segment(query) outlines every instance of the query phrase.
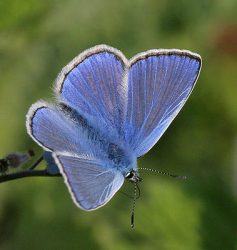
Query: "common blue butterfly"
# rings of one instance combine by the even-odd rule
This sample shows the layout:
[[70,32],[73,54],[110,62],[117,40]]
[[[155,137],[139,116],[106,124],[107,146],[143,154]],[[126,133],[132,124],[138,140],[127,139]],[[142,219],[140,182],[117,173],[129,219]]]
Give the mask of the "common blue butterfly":
[[93,210],[105,205],[122,186],[125,178],[137,183],[140,179],[137,166],[137,158],[147,153],[159,139],[184,105],[194,87],[201,68],[201,59],[199,55],[186,50],[169,49],[151,50],[138,54],[129,60],[117,49],[104,45],[99,45],[85,51],[71,61],[61,72],[56,79],[54,91],[57,99],[56,103],[50,103],[43,101],[39,101],[32,105],[28,111],[26,124],[29,135],[44,149],[51,152],[68,188],[73,200],[77,206],[86,211]]

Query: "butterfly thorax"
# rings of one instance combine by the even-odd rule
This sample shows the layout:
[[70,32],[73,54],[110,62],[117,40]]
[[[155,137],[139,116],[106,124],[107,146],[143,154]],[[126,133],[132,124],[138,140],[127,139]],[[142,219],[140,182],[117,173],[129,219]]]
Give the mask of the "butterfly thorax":
[[136,157],[131,153],[129,153],[129,150],[127,150],[121,146],[118,145],[114,143],[109,143],[107,151],[108,157],[109,160],[113,162],[114,166],[118,168],[124,175],[126,177],[128,173],[129,173],[132,171],[137,171],[137,166]]

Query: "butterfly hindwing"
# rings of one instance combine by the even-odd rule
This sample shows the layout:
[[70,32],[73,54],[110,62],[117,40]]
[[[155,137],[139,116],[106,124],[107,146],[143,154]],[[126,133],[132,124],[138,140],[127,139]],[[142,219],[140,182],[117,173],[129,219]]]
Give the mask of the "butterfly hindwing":
[[40,101],[32,105],[27,115],[27,130],[33,139],[42,146],[45,150],[57,152],[70,152],[75,154],[79,154],[83,153],[82,145],[83,137],[82,130],[76,124],[66,117],[64,113],[59,110],[56,106],[49,104],[45,102]]
[[199,56],[188,51],[170,50],[156,50],[138,55],[131,60],[131,64],[128,75],[128,109],[124,128],[125,134],[125,139],[135,152],[138,157],[144,155],[159,139],[183,106],[191,92],[198,77],[201,65],[201,60]]
[[106,167],[104,163],[96,159],[86,158],[81,158],[69,156],[65,156],[59,155],[54,154],[54,158],[67,185],[73,199],[77,206],[87,211],[96,209],[106,204],[120,188],[124,182],[124,178],[122,174],[114,168],[110,168]]

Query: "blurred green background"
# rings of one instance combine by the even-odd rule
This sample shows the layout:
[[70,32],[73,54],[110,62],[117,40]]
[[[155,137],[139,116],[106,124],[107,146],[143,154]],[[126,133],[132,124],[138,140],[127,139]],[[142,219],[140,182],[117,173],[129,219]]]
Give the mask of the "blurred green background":
[[[148,249],[171,250],[228,250],[237,249],[237,16],[237,0],[201,0],[197,1],[183,0],[139,0],[135,1],[127,0],[114,1],[106,0],[70,0],[66,1],[8,0],[0,0],[0,158],[13,151],[24,151],[32,147],[38,156],[43,151],[26,135],[25,122],[25,115],[30,105],[39,99],[53,99],[52,85],[59,71],[74,57],[85,49],[98,44],[105,43],[123,51],[126,56],[130,57],[139,52],[154,48],[170,48],[189,49],[202,55],[203,67],[197,86],[182,111],[156,146],[144,157],[139,161],[139,165],[188,176],[188,181],[178,181],[168,177],[146,173],[142,174],[144,180],[141,184],[141,197],[137,203],[136,211],[135,230],[130,229],[130,217],[132,201],[120,193],[116,194],[109,204],[96,211],[87,213],[75,207],[61,178],[29,178],[0,184],[0,250],[29,249],[41,250],[88,249]],[[128,183],[123,189],[130,191]]]

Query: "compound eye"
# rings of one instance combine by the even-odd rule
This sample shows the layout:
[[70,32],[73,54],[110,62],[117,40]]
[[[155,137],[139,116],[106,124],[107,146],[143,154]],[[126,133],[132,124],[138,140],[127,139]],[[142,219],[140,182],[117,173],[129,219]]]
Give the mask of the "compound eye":
[[130,179],[134,177],[134,172],[133,171],[129,171],[131,172],[127,173],[126,178]]

